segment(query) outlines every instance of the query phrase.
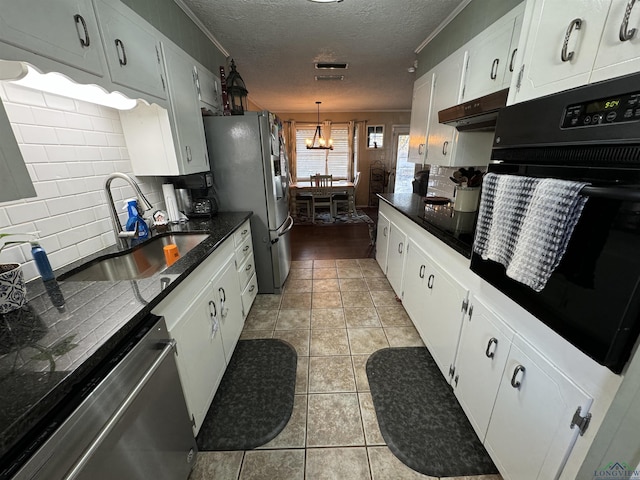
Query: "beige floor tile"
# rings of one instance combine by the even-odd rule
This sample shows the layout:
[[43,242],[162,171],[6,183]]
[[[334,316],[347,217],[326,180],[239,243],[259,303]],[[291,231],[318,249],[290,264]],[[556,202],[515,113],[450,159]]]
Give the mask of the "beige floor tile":
[[317,330],[311,330],[310,355],[314,356],[333,355],[350,355],[349,343],[346,329],[319,329]]
[[304,480],[305,456],[305,451],[301,449],[297,450],[254,450],[245,452],[245,455],[239,480],[272,480],[276,479],[299,480]]
[[[333,448],[311,449],[307,450],[306,467],[306,478],[310,480],[371,480],[366,449],[362,447],[350,448]],[[390,476],[388,480],[393,480]]]
[[286,283],[284,290],[285,294],[288,293],[304,293],[312,291],[312,279],[289,279]]
[[312,309],[338,308],[342,308],[342,304],[341,295],[339,291],[333,292],[312,292]]
[[306,329],[310,329],[310,319],[311,309],[281,309],[278,314],[276,326],[276,330],[283,330]]
[[338,278],[363,278],[362,270],[358,267],[339,267],[337,270]]
[[364,436],[358,400],[356,393],[335,393],[331,394],[310,394],[308,400],[307,447],[332,446],[357,446],[364,445]]
[[313,265],[314,269],[323,268],[335,268],[336,266],[336,261],[332,259],[329,259],[325,260],[315,260],[313,261]]
[[430,477],[417,472],[413,470],[404,464],[385,446],[367,448],[371,467],[372,480],[438,480],[437,477]]
[[418,347],[425,346],[417,330],[412,326],[408,326],[406,327],[385,327],[384,330],[390,346],[393,347]]
[[273,338],[278,338],[287,342],[295,348],[298,357],[309,355],[309,334],[310,330],[300,329],[302,330],[275,330],[274,333]]
[[313,292],[334,292],[340,290],[340,286],[337,278],[330,278],[324,279],[313,280]]
[[237,480],[243,460],[244,451],[229,451],[227,452],[198,452],[196,465],[189,478],[191,480],[209,480],[213,479],[220,480]]
[[346,327],[344,311],[341,307],[334,309],[311,309],[311,329],[332,328],[340,328],[344,329]]
[[333,268],[314,268],[313,271],[313,279],[320,279],[337,278],[337,270],[334,266]]
[[361,265],[361,270],[364,277],[367,277],[384,278],[384,274],[378,265],[374,265],[367,265],[365,266]]
[[366,277],[365,280],[368,286],[369,290],[374,291],[392,291],[392,287],[386,278],[382,277]]
[[371,291],[370,293],[374,303],[375,307],[384,306],[401,306],[401,302],[397,300],[396,294],[392,291]]
[[377,260],[374,258],[367,258],[363,259],[357,259],[358,264],[362,267],[373,266],[378,266]]
[[387,339],[382,328],[358,328],[354,329],[347,329],[351,354],[370,354],[380,349],[389,347]]
[[313,279],[313,268],[301,268],[299,269],[291,269],[289,273],[288,281],[299,279]]
[[373,308],[374,306],[370,293],[366,291],[342,291],[341,294],[342,294],[343,304],[346,307],[358,307],[362,308],[367,307]]
[[399,306],[381,306],[377,307],[377,312],[383,326],[412,326],[413,324],[403,306],[397,305]]
[[370,355],[366,354],[364,355],[352,355],[352,360],[357,389],[358,392],[366,392],[370,391],[370,388],[366,371],[366,363]]
[[345,320],[348,328],[371,327],[380,327],[381,325],[375,308],[374,308],[372,303],[369,308],[345,308],[344,310]]
[[309,357],[309,393],[356,392],[356,387],[352,362],[350,356],[321,356],[321,357]]
[[311,309],[311,292],[308,293],[286,293],[282,295],[281,309]]
[[243,329],[244,331],[257,330],[274,330],[279,310],[269,310],[252,308],[245,322]]
[[239,338],[243,340],[256,339],[273,338],[273,330],[243,330]]
[[258,294],[255,299],[252,308],[261,309],[275,309],[279,308],[281,300],[281,295],[277,294]]
[[357,292],[368,291],[368,287],[367,284],[363,278],[339,278],[340,290],[343,292]]
[[338,268],[359,268],[360,264],[359,264],[357,259],[338,259],[334,261],[336,262],[335,263]]
[[313,267],[313,260],[308,260],[306,261],[292,261],[291,264],[291,269],[312,269]]
[[368,446],[375,445],[385,445],[386,443],[381,433],[378,422],[371,394],[366,392],[358,394],[366,441]]
[[304,448],[306,439],[307,398],[307,395],[295,395],[293,408],[291,416],[286,426],[276,437],[266,444],[257,448],[262,449],[285,448]]
[[308,394],[308,380],[309,356],[298,356],[297,361],[296,381],[295,390],[295,395],[302,394]]

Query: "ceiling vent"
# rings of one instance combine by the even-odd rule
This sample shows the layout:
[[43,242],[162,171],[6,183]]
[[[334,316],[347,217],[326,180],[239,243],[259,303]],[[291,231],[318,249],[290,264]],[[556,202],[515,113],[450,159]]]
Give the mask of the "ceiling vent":
[[336,80],[341,81],[339,80],[344,80],[345,76],[343,75],[316,75],[315,78],[316,81],[324,81],[329,80],[331,81]]
[[318,69],[347,69],[348,67],[348,63],[328,63],[324,62],[326,63],[315,63],[315,68]]

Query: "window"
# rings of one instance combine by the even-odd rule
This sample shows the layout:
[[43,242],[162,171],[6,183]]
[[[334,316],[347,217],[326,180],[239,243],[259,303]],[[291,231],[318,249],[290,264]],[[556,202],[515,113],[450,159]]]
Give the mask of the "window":
[[299,181],[309,180],[309,177],[318,173],[323,174],[332,174],[334,179],[347,179],[349,170],[348,125],[349,124],[332,124],[331,129],[331,137],[333,141],[334,150],[307,149],[305,142],[307,138],[313,138],[314,133],[316,128],[315,124],[303,125],[296,125],[296,176]]
[[384,126],[382,125],[378,125],[374,126],[367,126],[367,148],[372,149],[379,148],[383,148]]

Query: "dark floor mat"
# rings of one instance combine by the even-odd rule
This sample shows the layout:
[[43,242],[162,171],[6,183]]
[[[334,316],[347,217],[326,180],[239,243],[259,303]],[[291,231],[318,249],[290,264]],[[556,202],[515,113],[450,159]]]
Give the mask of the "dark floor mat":
[[431,355],[425,347],[384,348],[372,354],[367,362],[366,369],[373,401],[381,432],[390,450],[406,465],[423,474],[435,477],[451,477],[494,474],[498,471],[477,436]]
[[239,340],[197,438],[198,449],[202,451],[225,450],[248,450],[263,445],[272,439],[285,427],[291,416],[294,401],[297,357],[295,349],[285,342],[275,339]]

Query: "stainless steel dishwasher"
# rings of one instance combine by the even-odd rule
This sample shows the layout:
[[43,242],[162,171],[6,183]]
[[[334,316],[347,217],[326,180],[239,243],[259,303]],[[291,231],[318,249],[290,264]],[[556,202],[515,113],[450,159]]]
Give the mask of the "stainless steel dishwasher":
[[86,398],[22,468],[13,479],[82,480],[144,479],[165,480],[187,479],[195,461],[196,447],[174,357],[175,345],[170,338],[163,318],[155,317],[155,323],[150,317],[147,329],[120,348],[111,361],[101,367],[102,373],[88,380]]

